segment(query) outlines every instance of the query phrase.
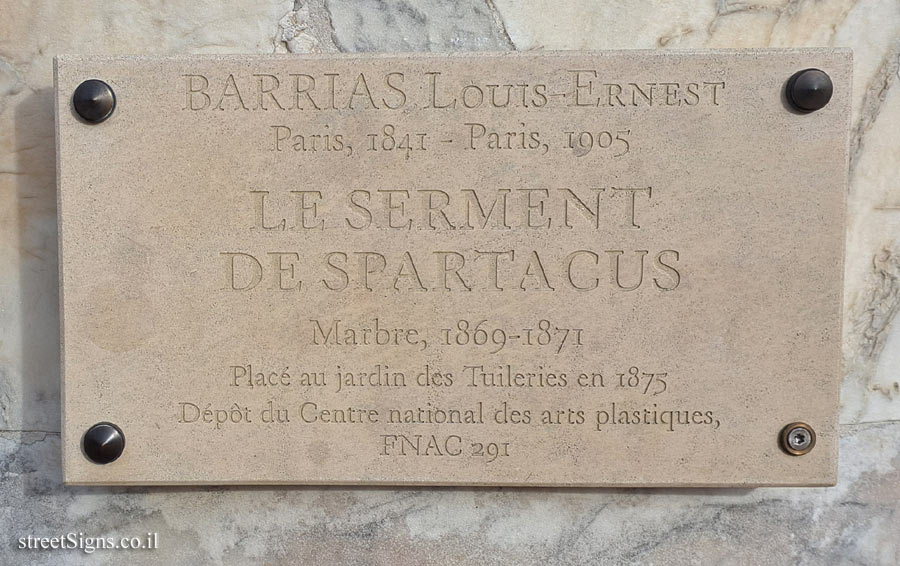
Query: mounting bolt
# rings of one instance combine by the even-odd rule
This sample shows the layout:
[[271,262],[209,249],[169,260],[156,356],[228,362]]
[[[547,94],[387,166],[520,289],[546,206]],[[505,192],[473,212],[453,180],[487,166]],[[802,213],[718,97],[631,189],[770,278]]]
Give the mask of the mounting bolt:
[[805,113],[813,112],[822,108],[827,105],[833,95],[833,84],[829,75],[822,70],[810,68],[798,72],[791,76],[787,82],[785,91],[787,99],[796,110]]
[[123,453],[125,445],[124,435],[119,427],[109,422],[102,422],[94,425],[87,430],[82,440],[82,448],[85,455],[89,460],[97,464],[107,464],[116,460]]
[[816,441],[816,435],[813,429],[808,424],[800,422],[796,422],[788,425],[782,429],[780,436],[781,446],[783,450],[789,454],[797,456],[803,455],[808,453],[814,448]]
[[109,85],[103,81],[96,79],[90,79],[83,82],[75,89],[72,100],[75,111],[86,123],[95,124],[105,121],[113,112],[116,105],[115,94]]

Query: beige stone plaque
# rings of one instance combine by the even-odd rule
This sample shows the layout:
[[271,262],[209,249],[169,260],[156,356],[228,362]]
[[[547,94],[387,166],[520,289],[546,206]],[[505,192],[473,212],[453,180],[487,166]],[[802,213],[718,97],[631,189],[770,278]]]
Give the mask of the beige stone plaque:
[[[56,66],[64,406],[64,480],[77,484],[379,484],[577,486],[704,486],[831,485],[836,479],[838,389],[841,372],[841,289],[851,63],[848,50],[789,50],[303,57],[297,56],[59,57]],[[791,109],[784,90],[789,77],[805,68],[820,68],[833,79],[834,97],[823,109],[805,114]],[[78,119],[71,97],[86,79],[104,80],[116,94],[116,109],[100,124]],[[88,460],[81,444],[84,433],[98,422],[115,423],[127,439],[121,457],[103,466]],[[779,443],[783,427],[795,421],[809,423],[818,439],[809,454],[789,455]]]

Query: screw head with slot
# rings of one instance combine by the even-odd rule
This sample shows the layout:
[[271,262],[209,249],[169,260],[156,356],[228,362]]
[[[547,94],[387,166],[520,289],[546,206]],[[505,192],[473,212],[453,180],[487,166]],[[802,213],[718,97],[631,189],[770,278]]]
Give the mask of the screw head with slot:
[[782,429],[780,437],[781,445],[782,449],[788,454],[797,456],[807,454],[814,448],[816,441],[815,431],[808,424],[800,422],[796,422],[788,425]]

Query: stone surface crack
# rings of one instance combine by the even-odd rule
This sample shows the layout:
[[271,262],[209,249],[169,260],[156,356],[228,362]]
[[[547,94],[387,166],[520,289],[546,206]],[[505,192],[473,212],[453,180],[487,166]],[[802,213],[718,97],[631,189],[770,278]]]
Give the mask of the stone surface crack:
[[292,11],[288,13],[279,20],[278,25],[279,30],[276,39],[276,52],[280,44],[290,53],[316,53],[342,51],[336,40],[331,15],[326,4],[325,0],[296,0]]
[[850,167],[851,175],[861,154],[864,137],[876,121],[888,92],[891,87],[900,75],[900,38],[897,38],[883,59],[877,72],[868,85],[861,105],[860,114],[856,125],[851,132],[850,149]]
[[893,248],[885,246],[874,258],[872,266],[875,280],[857,325],[862,327],[860,331],[861,349],[863,355],[870,359],[874,359],[878,357],[883,349],[891,324],[900,308],[900,257]]
[[487,6],[494,24],[499,34],[508,45],[508,48],[512,50],[518,50],[507,30],[506,25],[501,13],[497,8],[493,0],[484,0]]
[[862,427],[874,425],[881,425],[900,424],[900,419],[886,419],[882,420],[863,421],[857,422],[845,422],[839,423],[839,426],[844,427]]

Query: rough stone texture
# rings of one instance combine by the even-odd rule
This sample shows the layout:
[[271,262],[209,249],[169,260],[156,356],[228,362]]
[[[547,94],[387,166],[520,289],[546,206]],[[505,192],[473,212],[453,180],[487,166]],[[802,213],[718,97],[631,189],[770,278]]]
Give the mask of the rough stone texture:
[[[0,545],[0,564],[158,563],[162,564],[329,563],[392,564],[867,564],[900,564],[896,525],[900,502],[900,364],[900,325],[896,324],[900,210],[900,96],[897,85],[900,50],[900,5],[894,0],[669,1],[614,3],[500,1],[466,12],[475,3],[457,2],[461,16],[447,18],[445,9],[421,10],[435,50],[460,49],[452,29],[481,30],[484,49],[503,36],[501,22],[517,49],[814,46],[847,46],[854,49],[853,139],[845,300],[845,364],[839,480],[837,488],[730,490],[291,489],[123,489],[63,488],[60,484],[58,327],[51,58],[58,53],[194,53],[287,51],[279,21],[298,7],[288,2],[73,2],[3,0],[0,8],[0,399],[0,524],[6,537]],[[100,536],[159,531],[160,549],[151,553],[99,551],[88,557],[76,551],[17,551],[18,536],[63,534],[71,531]],[[396,49],[428,42],[405,43],[397,26],[379,26],[377,31],[355,24],[334,32],[343,48]],[[386,5],[374,5],[359,17],[385,22]],[[321,2],[311,17],[336,21]]]
[[0,554],[4,564],[85,564],[85,556],[77,551],[40,552],[14,549],[16,538],[28,534],[53,535],[72,531],[107,536],[129,536],[158,531],[158,551],[96,551],[89,558],[101,564],[146,563],[193,566],[202,563],[233,565],[249,564],[478,564],[493,565],[600,564],[807,565],[896,564],[900,548],[896,535],[896,487],[900,479],[900,424],[845,425],[839,484],[834,488],[777,488],[749,490],[625,489],[609,490],[571,489],[544,490],[479,488],[397,489],[300,488],[296,489],[226,488],[107,489],[60,487],[59,437],[42,433],[7,433],[0,437],[0,497],[4,503],[0,515],[7,537]]
[[449,2],[440,0],[326,0],[325,4],[333,21],[335,42],[342,51],[449,51],[510,50],[512,45],[490,3],[482,0],[454,0]]

